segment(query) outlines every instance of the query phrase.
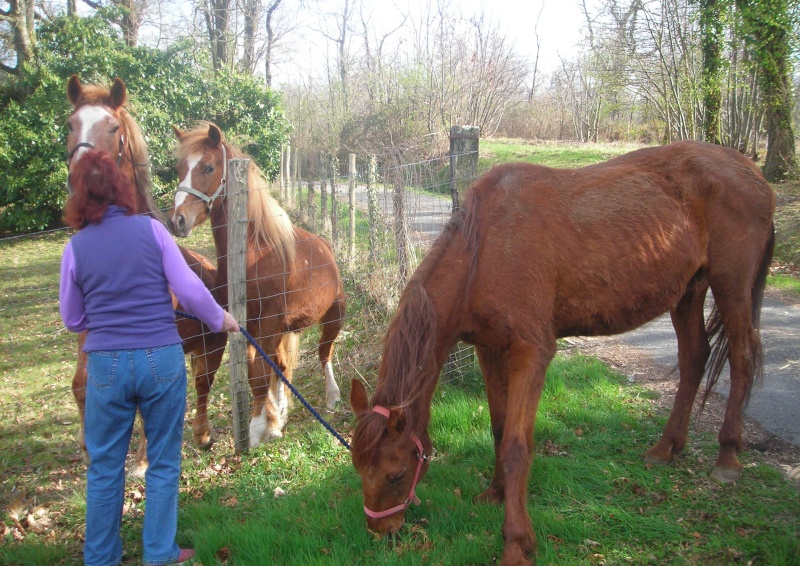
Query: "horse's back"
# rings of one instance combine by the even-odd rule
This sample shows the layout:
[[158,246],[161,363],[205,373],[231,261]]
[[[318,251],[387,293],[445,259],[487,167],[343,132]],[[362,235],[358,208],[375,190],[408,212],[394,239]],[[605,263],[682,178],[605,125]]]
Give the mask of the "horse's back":
[[553,320],[553,332],[559,336],[619,333],[630,330],[673,308],[685,292],[687,284],[701,269],[754,269],[770,232],[774,195],[755,167],[735,151],[704,143],[684,142],[663,147],[642,149],[603,163],[579,169],[558,169],[522,163],[507,164],[496,167],[476,181],[468,198],[468,215],[477,215],[478,265],[471,292],[476,309],[484,314],[507,311],[509,317],[538,322]]

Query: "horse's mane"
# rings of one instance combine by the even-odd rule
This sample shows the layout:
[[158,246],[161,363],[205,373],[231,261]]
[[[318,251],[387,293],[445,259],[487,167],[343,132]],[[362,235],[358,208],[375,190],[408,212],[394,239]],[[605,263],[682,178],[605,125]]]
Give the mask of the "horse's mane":
[[[264,174],[253,158],[226,140],[221,129],[222,141],[228,150],[228,158],[247,158],[250,162],[248,173],[248,217],[252,231],[251,235],[257,248],[261,243],[273,247],[288,267],[294,263],[296,255],[296,241],[294,227],[287,213],[270,193]],[[179,159],[206,150],[208,146],[208,130],[212,123],[207,121],[200,121],[191,129],[184,132],[176,149],[176,154]]]
[[[468,288],[475,270],[477,253],[477,199],[471,190],[467,198],[465,208],[455,212],[405,287],[401,295],[397,311],[386,333],[376,389],[371,400],[372,405],[399,406],[404,409],[407,421],[415,423],[428,422],[430,407],[417,401],[428,398],[438,379],[437,343],[438,321],[432,300],[426,289],[425,284],[443,256],[452,249],[455,237],[460,233],[464,242],[464,249],[460,252],[473,259],[465,284]],[[387,421],[375,413],[369,413],[363,417],[357,434],[353,439],[352,448],[353,454],[368,458],[377,457],[377,452],[373,450],[383,433]],[[403,434],[414,433],[408,426]]]
[[[148,213],[161,220],[161,212],[153,200],[151,192],[151,181],[149,163],[149,153],[141,129],[128,110],[127,102],[116,110],[116,117],[127,134],[123,151],[123,159],[129,161],[132,167],[134,185],[139,197],[140,202],[144,203],[147,209],[138,211],[142,213]],[[83,86],[80,98],[76,104],[76,108],[85,105],[99,105],[111,108],[111,97],[109,89],[93,84],[88,84]]]

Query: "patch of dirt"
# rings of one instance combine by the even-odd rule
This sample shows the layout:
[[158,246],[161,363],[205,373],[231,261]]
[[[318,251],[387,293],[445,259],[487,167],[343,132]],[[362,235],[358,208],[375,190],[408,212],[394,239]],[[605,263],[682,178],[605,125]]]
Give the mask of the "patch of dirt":
[[[667,413],[671,410],[678,382],[678,373],[673,368],[656,363],[645,353],[633,347],[623,344],[614,335],[604,337],[591,337],[571,338],[567,340],[583,354],[598,358],[633,382],[659,394],[656,403]],[[800,448],[766,431],[756,422],[746,417],[743,424],[743,438],[744,450],[758,452],[766,463],[776,468],[800,488]],[[704,385],[702,383],[693,411],[689,434],[689,444],[694,433],[709,432],[716,436],[723,421],[726,399],[721,394],[714,392],[710,394],[702,412],[699,407]]]

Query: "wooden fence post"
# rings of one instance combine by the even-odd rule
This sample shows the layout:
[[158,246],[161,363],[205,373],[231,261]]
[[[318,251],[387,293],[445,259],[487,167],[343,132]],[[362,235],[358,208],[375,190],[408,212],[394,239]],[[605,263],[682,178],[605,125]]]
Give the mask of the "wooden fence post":
[[292,196],[289,201],[293,204],[296,202],[300,205],[300,191],[301,193],[300,181],[301,171],[299,155],[299,148],[295,147],[294,150],[293,166],[292,185]]
[[310,230],[315,233],[317,230],[317,218],[316,214],[315,191],[313,181],[309,180],[307,183],[307,217],[309,222]]
[[405,187],[404,170],[398,158],[394,170],[392,200],[393,204],[395,244],[398,264],[398,284],[400,289],[404,288],[408,280],[410,267],[409,262],[409,247],[408,232],[406,220],[405,203]]
[[369,171],[367,179],[368,212],[369,220],[369,261],[373,266],[377,261],[378,223],[380,215],[377,192],[377,161],[375,155],[370,155],[369,164]]
[[338,240],[338,223],[337,189],[338,183],[337,179],[339,172],[339,161],[337,157],[333,156],[330,161],[331,199],[331,211],[330,215],[331,223],[331,243],[335,253],[339,247]]
[[280,164],[279,175],[279,189],[280,197],[281,201],[285,202],[285,172],[284,168],[285,160],[285,153],[286,149],[284,145],[281,148]]
[[[228,309],[231,314],[241,325],[246,327],[246,254],[248,223],[247,212],[248,193],[247,180],[250,159],[233,159],[229,161],[227,182],[229,205],[228,244]],[[249,447],[249,398],[247,352],[247,341],[242,333],[231,333],[229,337],[230,390],[233,417],[234,448],[237,454]]]
[[356,200],[355,196],[356,182],[356,153],[349,153],[349,185],[348,189],[349,201],[349,235],[348,239],[349,247],[348,259],[351,270],[354,266],[355,258],[356,236]]
[[291,145],[286,146],[285,159],[285,165],[284,169],[285,173],[284,180],[285,184],[283,192],[285,203],[288,208],[292,208],[291,179],[291,156],[292,150]]
[[463,202],[466,190],[476,177],[479,149],[480,128],[476,126],[452,126],[450,133],[450,184],[453,212],[457,211]]

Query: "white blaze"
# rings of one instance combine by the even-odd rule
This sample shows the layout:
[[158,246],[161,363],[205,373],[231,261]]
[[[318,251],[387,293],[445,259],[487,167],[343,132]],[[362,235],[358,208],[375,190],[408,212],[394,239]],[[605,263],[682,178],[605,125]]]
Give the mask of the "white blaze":
[[[179,180],[179,187],[182,186],[191,187],[191,179],[193,170],[195,169],[200,161],[202,156],[198,154],[194,154],[187,157],[187,172],[185,176]],[[176,191],[174,198],[174,208],[176,209],[184,203],[188,193],[181,191]]]

